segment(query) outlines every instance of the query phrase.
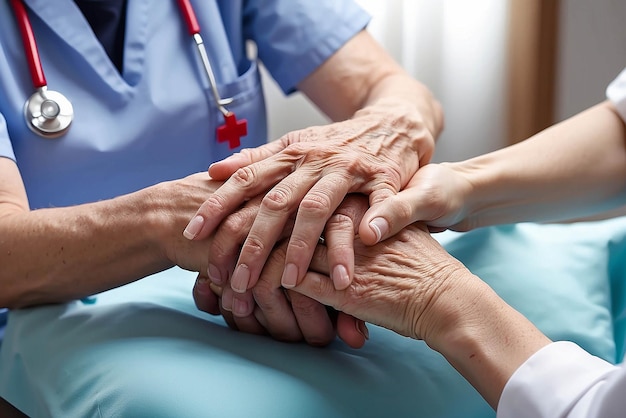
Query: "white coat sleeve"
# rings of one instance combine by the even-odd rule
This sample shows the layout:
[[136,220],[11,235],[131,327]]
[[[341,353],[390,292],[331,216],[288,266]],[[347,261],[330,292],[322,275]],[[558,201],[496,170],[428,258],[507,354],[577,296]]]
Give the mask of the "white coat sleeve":
[[611,101],[624,121],[626,121],[626,67],[611,84],[607,87],[606,94],[607,98]]
[[497,418],[597,418],[623,417],[626,410],[626,367],[613,365],[588,353],[574,343],[568,342],[555,342],[545,347],[533,355],[517,370],[506,384],[498,405]]

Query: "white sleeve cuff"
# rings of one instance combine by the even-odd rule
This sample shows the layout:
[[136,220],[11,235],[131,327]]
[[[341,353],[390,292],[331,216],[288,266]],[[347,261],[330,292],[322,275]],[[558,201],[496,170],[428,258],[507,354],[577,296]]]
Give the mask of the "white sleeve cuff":
[[554,342],[543,348],[536,353],[517,369],[505,386],[498,405],[497,412],[497,418],[551,418],[567,416],[576,406],[576,414],[583,412],[577,403],[598,383],[606,379],[608,375],[620,368],[588,353],[574,343],[568,342]]
[[618,77],[610,83],[606,90],[606,96],[613,104],[624,121],[626,121],[626,68],[618,75]]

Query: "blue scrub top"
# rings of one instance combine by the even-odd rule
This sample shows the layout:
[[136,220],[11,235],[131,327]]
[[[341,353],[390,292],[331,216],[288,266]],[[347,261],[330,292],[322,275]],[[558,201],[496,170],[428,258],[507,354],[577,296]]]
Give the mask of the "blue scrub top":
[[[23,110],[25,101],[34,91],[23,46],[9,2],[0,2],[0,156],[14,159],[18,164],[32,209],[73,205],[115,197],[159,182],[178,178],[207,169],[209,164],[238,150],[216,141],[215,132],[224,119],[215,106],[192,39],[188,33],[175,1],[151,0],[128,0],[123,73],[118,72],[73,0],[24,0],[28,10],[49,88],[64,94],[73,103],[75,118],[69,132],[58,139],[44,139],[31,132],[25,124]],[[248,135],[242,139],[241,147],[254,147],[267,142],[266,113],[256,58],[246,56],[248,40],[256,43],[257,55],[286,94],[292,92],[300,82],[348,40],[367,25],[369,17],[357,4],[348,0],[207,0],[193,2],[222,97],[235,97],[229,109],[248,121]]]

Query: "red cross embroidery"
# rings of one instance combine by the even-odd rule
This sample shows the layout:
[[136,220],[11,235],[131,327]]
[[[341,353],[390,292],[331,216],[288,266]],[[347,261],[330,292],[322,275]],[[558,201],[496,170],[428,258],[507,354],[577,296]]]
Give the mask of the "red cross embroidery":
[[228,141],[230,150],[240,146],[240,138],[247,135],[247,119],[237,120],[234,112],[228,112],[224,117],[225,123],[217,128],[217,139],[219,143]]

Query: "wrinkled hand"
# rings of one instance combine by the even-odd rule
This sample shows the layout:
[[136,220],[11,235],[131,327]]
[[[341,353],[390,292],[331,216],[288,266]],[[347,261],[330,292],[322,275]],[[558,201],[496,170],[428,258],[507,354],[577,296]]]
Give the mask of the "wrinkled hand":
[[[200,208],[186,229],[186,237],[199,240],[206,237],[217,228],[221,221],[244,201],[258,195],[264,195],[258,215],[241,250],[231,282],[232,289],[239,294],[255,286],[262,268],[291,215],[298,212],[287,250],[281,282],[284,287],[290,288],[300,281],[306,272],[319,236],[324,233],[326,223],[348,193],[357,192],[368,195],[372,205],[394,195],[403,188],[419,167],[429,162],[434,148],[434,138],[419,118],[407,119],[407,110],[387,107],[384,111],[367,108],[357,113],[354,118],[344,122],[292,132],[279,140],[258,148],[245,150],[211,166],[209,172],[216,179],[228,179]],[[350,284],[353,268],[351,258],[337,261],[330,270],[336,288],[344,288]],[[348,244],[342,241],[333,243],[337,246]],[[218,270],[224,271],[226,266],[214,266]]]
[[171,263],[185,269],[193,271],[206,271],[207,265],[207,253],[209,249],[209,242],[192,242],[184,238],[181,233],[189,219],[197,209],[197,205],[201,203],[219,188],[223,182],[212,180],[206,172],[201,172],[176,180],[160,183],[148,189],[150,194],[149,198],[154,206],[159,209],[147,215],[146,222],[150,222],[165,256]]
[[447,229],[458,231],[465,231],[473,229],[475,220],[468,217],[468,204],[472,191],[472,184],[463,177],[462,173],[455,170],[451,164],[442,163],[440,164],[429,164],[419,169],[411,179],[404,189],[397,194],[371,207],[364,216],[359,227],[359,235],[364,243],[371,245],[391,237],[407,226],[419,221],[427,225],[430,232],[440,232]]
[[[272,252],[256,286],[251,290],[241,293],[234,293],[229,285],[228,281],[237,252],[245,238],[259,207],[261,198],[254,198],[236,212],[226,218],[214,235],[208,239],[211,265],[224,264],[231,267],[230,271],[216,272],[209,266],[208,273],[199,273],[193,293],[196,304],[199,309],[213,314],[222,314],[231,328],[250,333],[261,334],[268,334],[281,341],[306,341],[310,344],[319,346],[329,344],[335,337],[336,333],[350,345],[356,348],[362,346],[364,342],[363,333],[359,334],[359,326],[364,327],[362,321],[356,322],[344,314],[335,319],[321,303],[296,293],[292,294],[281,287],[280,281],[287,243],[286,241]],[[367,201],[353,197],[347,199],[331,218],[327,227],[329,261],[336,257],[353,257],[353,241],[360,220],[367,207]],[[293,217],[281,235],[281,239],[287,238],[293,225]],[[344,246],[335,247],[330,243],[343,241],[348,243]]]
[[[261,323],[249,314],[257,306],[251,292],[239,295],[235,303],[232,290],[227,285],[223,296],[221,286],[228,284],[227,279],[214,285],[212,291],[207,275],[208,263],[215,258],[231,268],[223,274],[227,278],[231,275],[238,251],[245,239],[259,208],[261,198],[253,199],[247,202],[225,219],[220,229],[207,239],[200,241],[189,241],[182,236],[181,232],[188,220],[204,200],[223,183],[211,179],[207,172],[202,172],[177,180],[158,184],[150,189],[150,199],[158,203],[157,218],[148,220],[154,223],[159,241],[168,260],[184,269],[200,272],[193,290],[194,299],[199,309],[214,314],[222,314],[231,328],[250,333],[261,334],[269,333],[279,339],[290,341],[300,341],[304,339],[316,345],[328,344],[335,336],[330,316],[324,306],[317,302],[298,294],[293,298],[296,302],[281,306],[280,315],[267,314],[267,319]],[[258,299],[262,305],[272,308],[271,301],[260,295]],[[232,313],[234,304],[238,307],[243,306],[243,312]],[[356,224],[350,223],[350,237],[354,236]],[[288,227],[280,237],[286,237],[292,227]]]
[[[327,275],[311,272],[307,273],[302,283],[293,290],[360,319],[388,328],[402,335],[417,339],[423,339],[430,343],[455,326],[455,314],[463,311],[463,306],[468,306],[475,302],[459,295],[465,285],[477,279],[459,262],[452,257],[432,238],[423,225],[413,224],[390,239],[369,247],[360,242],[355,243],[355,274],[352,284],[345,290],[336,290]],[[312,266],[324,273],[323,268],[326,264],[324,252],[317,250]]]

